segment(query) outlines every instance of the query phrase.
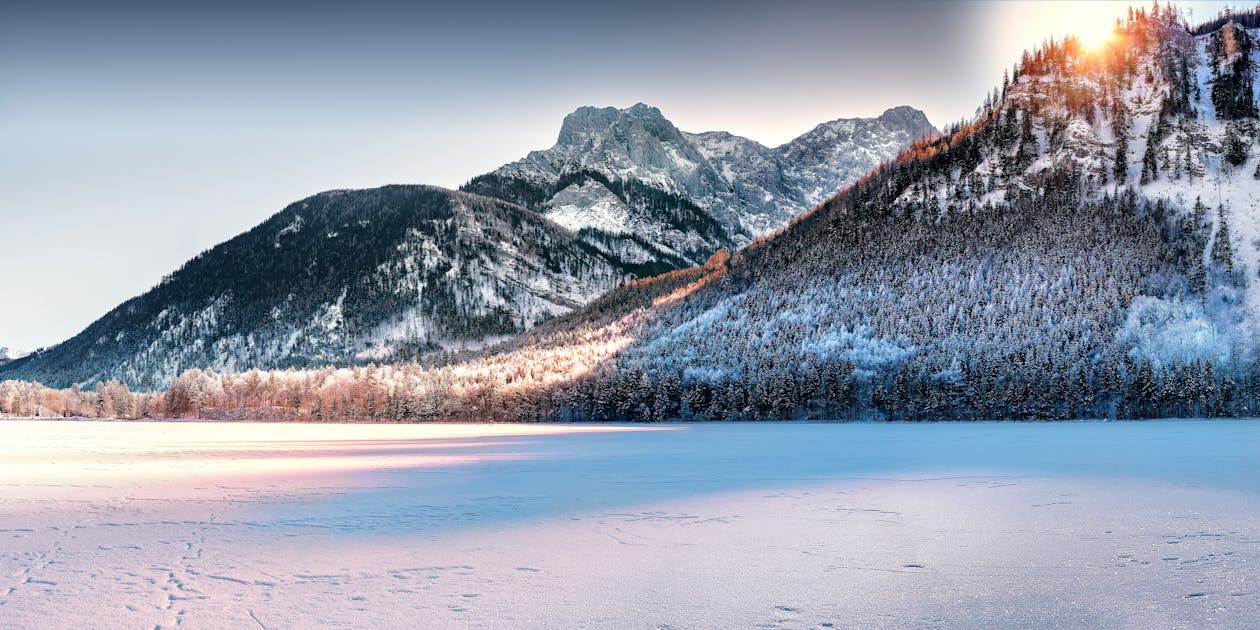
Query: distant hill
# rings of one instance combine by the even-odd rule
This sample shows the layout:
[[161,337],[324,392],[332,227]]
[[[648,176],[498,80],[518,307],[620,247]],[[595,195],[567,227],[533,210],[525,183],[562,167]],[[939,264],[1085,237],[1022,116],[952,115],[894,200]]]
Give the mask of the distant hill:
[[204,366],[220,370],[291,367],[405,359],[441,348],[483,344],[485,340],[517,333],[548,317],[571,310],[623,280],[625,274],[568,232],[529,210],[499,200],[424,186],[389,186],[380,189],[325,192],[294,203],[255,228],[195,257],[148,292],[124,303],[68,341],[2,367],[0,377],[30,379],[60,386],[114,378],[134,386],[160,386],[185,369]]

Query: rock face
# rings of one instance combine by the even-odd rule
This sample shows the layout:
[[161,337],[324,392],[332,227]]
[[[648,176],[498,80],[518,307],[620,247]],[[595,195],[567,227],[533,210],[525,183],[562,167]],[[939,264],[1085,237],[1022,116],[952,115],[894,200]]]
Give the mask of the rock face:
[[627,267],[655,272],[701,263],[718,248],[738,246],[785,226],[789,220],[908,146],[914,140],[936,132],[921,111],[908,107],[893,108],[874,119],[842,119],[825,123],[777,149],[726,132],[682,133],[655,108],[639,104],[626,109],[582,107],[565,118],[556,145],[474,179],[463,189],[524,205],[579,233],[586,242],[611,255],[620,256]]
[[793,190],[799,191],[805,205],[811,208],[840,190],[837,185],[854,181],[880,163],[894,157],[912,141],[935,134],[937,130],[930,124],[923,112],[907,106],[891,108],[875,119],[843,119],[824,123],[789,143],[776,149],[778,160],[783,166],[786,178]]

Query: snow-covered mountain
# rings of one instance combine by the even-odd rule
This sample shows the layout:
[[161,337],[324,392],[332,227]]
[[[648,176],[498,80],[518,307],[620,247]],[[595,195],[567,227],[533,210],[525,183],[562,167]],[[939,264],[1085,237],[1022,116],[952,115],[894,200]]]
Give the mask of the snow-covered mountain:
[[851,183],[879,164],[897,155],[913,141],[935,135],[937,131],[921,111],[907,106],[901,106],[887,110],[875,119],[842,119],[824,123],[790,142],[774,150],[791,187],[799,192],[807,209],[827,199],[839,190],[837,183]]
[[[1199,27],[1187,28],[1174,9],[1135,9],[1107,46],[1087,50],[1073,37],[1025,54],[1013,74],[984,99],[975,119],[918,142],[778,231],[733,252],[719,251],[703,264],[627,283],[574,310],[497,344],[433,367],[402,363],[382,373],[341,370],[327,380],[316,397],[289,406],[294,417],[326,417],[329,405],[394,395],[394,405],[354,416],[399,419],[633,420],[839,418],[948,419],[1253,416],[1260,407],[1260,214],[1260,112],[1255,81],[1260,62],[1260,11],[1238,12]],[[684,138],[693,151],[661,164],[691,163],[722,174],[735,196],[773,190],[793,175],[766,149],[726,134],[679,134],[658,130],[611,154],[682,155],[672,144]],[[533,153],[511,173],[480,178],[480,184],[547,212],[554,195],[574,186],[579,176]],[[618,198],[677,200],[712,174],[675,181],[672,168],[645,169],[656,178],[625,180],[599,163],[580,172]],[[583,251],[624,272],[624,263],[580,234],[553,227]],[[176,380],[182,396],[215,379],[195,372]],[[321,372],[273,379],[278,385],[319,381]],[[282,233],[297,221],[288,215],[265,233]],[[653,123],[625,123],[644,135]],[[602,147],[621,135],[588,142]],[[598,115],[618,120],[617,109]]]
[[582,107],[565,118],[556,145],[469,181],[464,190],[501,198],[530,208],[575,231],[599,250],[623,257],[628,265],[655,264],[655,271],[701,263],[718,248],[740,246],[786,225],[788,221],[920,138],[936,132],[920,111],[907,107],[892,108],[876,119],[840,119],[823,124],[777,149],[725,132],[686,133],[679,130],[656,108],[640,103],[626,109]]
[[494,199],[424,186],[391,186],[377,189],[330,191],[296,202],[253,229],[197,256],[148,292],[122,304],[70,340],[2,367],[0,377],[36,380],[55,386],[115,378],[133,386],[161,386],[183,370],[196,367],[231,370],[398,360],[445,347],[475,346],[525,329],[546,318],[572,310],[625,279],[625,274],[568,232],[527,209]]
[[580,347],[611,347],[558,386],[542,374],[538,404],[546,418],[583,420],[848,418],[979,419],[1254,415],[1260,406],[1260,211],[1260,120],[1255,79],[1260,63],[1260,13],[1247,11],[1189,30],[1173,9],[1135,10],[1106,47],[1087,50],[1071,37],[1026,54],[1014,74],[985,99],[976,119],[914,146],[776,234],[669,282],[635,283],[504,346],[492,361],[510,365],[542,349],[561,355],[555,323],[587,332]]
[[161,386],[189,367],[231,370],[403,360],[443,349],[474,347],[524,330],[545,319],[571,311],[627,279],[688,267],[784,223],[808,204],[783,168],[783,154],[797,155],[801,172],[813,173],[810,186],[838,189],[856,174],[860,164],[873,165],[930,128],[920,112],[899,107],[879,119],[827,122],[835,133],[803,135],[816,149],[804,150],[806,140],[773,150],[728,134],[683,134],[652,107],[637,105],[626,110],[582,108],[565,118],[557,145],[473,181],[460,193],[418,186],[327,192],[293,204],[256,228],[198,256],[151,291],[125,303],[70,340],[2,367],[0,377],[34,379],[59,386],[114,378],[134,386]]

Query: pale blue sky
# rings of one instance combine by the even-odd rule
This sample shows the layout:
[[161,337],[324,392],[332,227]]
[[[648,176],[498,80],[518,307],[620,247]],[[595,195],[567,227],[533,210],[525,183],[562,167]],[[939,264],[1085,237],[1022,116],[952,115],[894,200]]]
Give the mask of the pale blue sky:
[[[455,7],[402,2],[253,4],[229,2],[189,8],[159,3],[5,3],[0,10],[0,284],[0,345],[29,349],[67,339],[120,302],[147,289],[191,256],[254,225],[294,200],[326,189],[427,182],[450,187],[554,142],[562,117],[580,105],[653,104],[685,131],[724,129],[770,144],[781,143],[827,119],[876,114],[901,103],[919,107],[938,125],[968,116],[1022,51],[1053,35],[1124,12],[1124,3],[840,2],[667,2],[653,0],[605,6],[595,3],[462,2]],[[1224,3],[1192,3],[1196,20],[1216,14]]]

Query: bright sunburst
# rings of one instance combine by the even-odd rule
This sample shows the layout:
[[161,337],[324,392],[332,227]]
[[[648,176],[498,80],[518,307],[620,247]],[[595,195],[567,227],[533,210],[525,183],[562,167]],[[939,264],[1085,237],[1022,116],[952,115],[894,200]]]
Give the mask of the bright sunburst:
[[1076,27],[1076,35],[1085,49],[1089,51],[1097,51],[1106,46],[1115,37],[1114,23],[1108,20],[1099,20],[1097,21],[1084,21]]

